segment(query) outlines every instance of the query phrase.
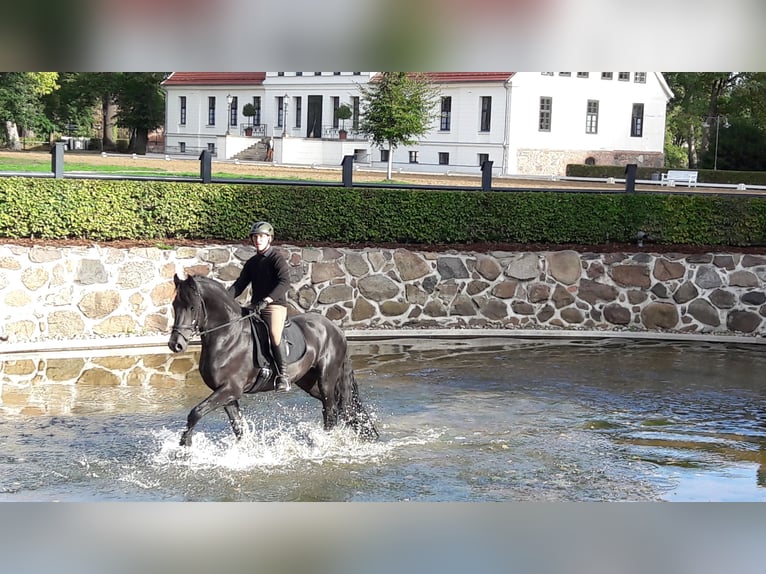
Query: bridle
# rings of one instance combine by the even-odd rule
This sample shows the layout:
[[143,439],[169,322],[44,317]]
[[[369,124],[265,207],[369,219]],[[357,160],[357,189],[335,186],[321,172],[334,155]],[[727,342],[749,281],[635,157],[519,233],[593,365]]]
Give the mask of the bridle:
[[[254,310],[249,313],[237,318],[208,329],[200,329],[200,322],[197,318],[194,310],[194,306],[191,306],[195,316],[189,325],[178,325],[174,324],[170,333],[177,333],[180,337],[184,339],[187,345],[195,334],[201,337],[205,335],[239,322],[259,314],[258,310]],[[199,299],[203,317],[202,324],[206,325],[208,320],[206,307],[204,299],[198,289],[197,285],[193,283],[193,290]],[[185,330],[189,332],[188,338],[181,330]]]

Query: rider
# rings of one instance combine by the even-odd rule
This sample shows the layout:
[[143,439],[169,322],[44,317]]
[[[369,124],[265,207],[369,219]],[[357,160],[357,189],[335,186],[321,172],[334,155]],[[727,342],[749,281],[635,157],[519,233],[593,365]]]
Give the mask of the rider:
[[251,226],[249,237],[257,253],[245,263],[239,277],[227,290],[235,297],[239,296],[249,284],[252,290],[251,307],[261,313],[269,328],[272,349],[276,364],[277,374],[275,389],[276,393],[290,391],[290,383],[287,375],[285,342],[281,339],[287,312],[286,294],[289,288],[289,266],[283,255],[271,245],[274,235],[274,227],[266,221],[258,221]]

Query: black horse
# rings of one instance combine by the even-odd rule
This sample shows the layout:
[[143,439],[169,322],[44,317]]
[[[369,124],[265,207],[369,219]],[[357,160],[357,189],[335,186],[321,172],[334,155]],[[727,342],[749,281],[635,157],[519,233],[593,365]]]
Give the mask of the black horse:
[[[176,290],[173,306],[175,319],[168,345],[175,353],[185,351],[191,337],[198,333],[201,338],[200,372],[205,384],[214,392],[190,411],[180,443],[184,447],[191,444],[192,431],[202,417],[219,407],[224,408],[236,438],[241,438],[243,430],[239,401],[243,394],[273,390],[275,373],[270,367],[269,340],[265,322],[258,316],[243,309],[219,282],[202,276],[190,276],[184,281],[176,275],[174,279]],[[322,403],[325,430],[331,430],[339,421],[348,425],[363,439],[373,440],[379,437],[373,422],[360,400],[343,332],[325,317],[313,312],[290,317],[284,334],[289,350],[287,371],[291,381]]]

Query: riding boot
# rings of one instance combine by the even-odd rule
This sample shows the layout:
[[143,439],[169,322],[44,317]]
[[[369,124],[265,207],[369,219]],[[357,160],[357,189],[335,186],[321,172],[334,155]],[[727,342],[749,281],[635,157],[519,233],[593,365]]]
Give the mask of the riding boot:
[[275,383],[275,392],[286,392],[290,390],[290,382],[287,373],[286,350],[286,343],[284,338],[278,346],[272,346],[275,361],[277,370],[277,375]]

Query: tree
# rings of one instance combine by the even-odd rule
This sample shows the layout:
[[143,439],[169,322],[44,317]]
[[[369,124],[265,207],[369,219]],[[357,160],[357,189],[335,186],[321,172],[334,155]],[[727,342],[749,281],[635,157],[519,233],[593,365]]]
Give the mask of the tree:
[[45,114],[51,123],[51,130],[68,134],[89,137],[93,135],[94,126],[98,121],[95,111],[95,106],[98,101],[98,95],[93,92],[85,78],[94,74],[76,73],[61,73],[59,79],[60,89],[43,97]]
[[[751,122],[736,118],[726,127],[722,124],[719,130],[719,140],[717,158],[717,170],[749,170],[762,171],[766,170],[766,156],[762,153],[766,146],[766,132]],[[708,151],[700,157],[700,165],[711,170],[716,163],[715,152],[715,145],[712,145]],[[715,121],[710,129],[715,132]]]
[[341,104],[336,111],[336,115],[339,120],[341,120],[342,124],[341,131],[345,132],[345,121],[351,118],[353,114],[352,108],[345,104]]
[[[748,146],[753,146],[757,150],[766,137],[766,74],[753,72],[707,72],[703,73],[666,73],[665,76],[676,97],[668,105],[667,122],[669,137],[666,141],[666,150],[686,150],[688,167],[715,166],[715,152],[716,130],[719,137],[717,166],[721,169],[757,169],[762,164]],[[735,129],[723,128],[730,125]]]
[[129,150],[139,154],[146,154],[149,132],[163,125],[165,120],[165,101],[161,83],[167,75],[166,73],[150,72],[142,73],[118,73],[118,86],[115,100],[118,106],[116,117],[118,125],[129,129],[131,134],[129,146]]
[[387,180],[392,178],[392,163],[394,150],[401,145],[410,145],[416,142],[416,138],[426,133],[435,117],[434,109],[438,92],[425,76],[400,72],[384,72],[368,84],[359,88],[362,94],[362,115],[360,123],[360,132],[372,138],[373,144],[381,148],[388,146]]
[[42,97],[58,89],[58,73],[52,72],[2,72],[0,76],[0,120],[4,125],[5,129],[3,133],[5,140],[11,149],[17,150],[21,149],[18,128],[19,124],[24,130],[37,129],[46,129],[50,124],[44,113],[44,107],[42,103]]
[[104,148],[111,149],[115,148],[114,131],[116,116],[116,100],[123,74],[108,72],[98,72],[94,73],[78,73],[74,87],[85,97],[89,99],[93,105],[98,105],[100,109],[101,123],[101,135]]
[[252,119],[255,115],[256,111],[255,106],[251,103],[246,103],[243,107],[242,111],[242,115],[248,118],[248,125],[252,127]]

